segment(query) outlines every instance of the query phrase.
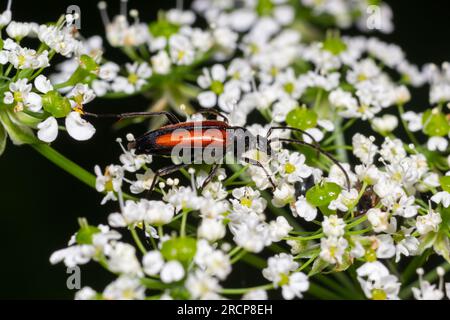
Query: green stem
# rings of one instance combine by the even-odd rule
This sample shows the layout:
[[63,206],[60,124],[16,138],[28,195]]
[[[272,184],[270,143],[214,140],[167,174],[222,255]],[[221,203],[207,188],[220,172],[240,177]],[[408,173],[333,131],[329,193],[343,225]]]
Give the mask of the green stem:
[[313,255],[308,261],[307,261],[296,270],[299,272],[303,270],[309,265],[317,258],[318,254]]
[[243,257],[247,254],[247,251],[243,250],[241,251],[234,256],[230,261],[231,264],[235,264],[237,262]]
[[51,147],[46,144],[31,144],[30,146],[46,158],[62,169],[75,177],[87,185],[95,189],[96,180],[95,176],[72,161],[67,158]]
[[324,236],[323,232],[319,233],[319,234],[307,237],[287,237],[283,239],[286,240],[291,240],[306,241],[318,239],[322,238]]
[[132,236],[136,244],[141,252],[141,253],[145,255],[147,252],[147,251],[141,241],[134,227],[133,226],[130,230]]
[[233,256],[241,250],[241,247],[237,246],[234,248],[228,253],[231,258]]
[[180,230],[180,235],[181,237],[185,237],[186,235],[186,229],[187,219],[188,211],[183,209],[182,216],[182,218]]
[[[96,177],[92,174],[72,161],[61,154],[50,146],[46,144],[30,144],[30,146],[46,158],[65,171],[78,179],[90,187],[96,190]],[[132,200],[137,200],[136,198],[125,193],[123,193],[124,198]]]
[[267,285],[262,285],[253,287],[245,288],[235,288],[223,289],[219,292],[222,294],[227,295],[235,295],[244,294],[250,291],[257,290],[270,290],[274,288],[274,285],[272,284],[265,284]]
[[[342,129],[342,120],[338,118],[335,122],[335,128],[336,132],[337,132],[335,141],[334,141],[336,146],[339,146],[346,145],[345,139],[344,132]],[[337,148],[337,155],[339,160],[343,162],[348,163],[349,161],[347,151],[345,148]]]

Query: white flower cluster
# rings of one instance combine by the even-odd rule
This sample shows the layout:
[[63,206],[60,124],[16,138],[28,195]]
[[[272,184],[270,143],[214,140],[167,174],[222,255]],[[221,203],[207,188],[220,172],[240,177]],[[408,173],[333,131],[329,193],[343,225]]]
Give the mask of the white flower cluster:
[[[36,143],[40,141],[48,143],[55,140],[61,127],[58,123],[58,118],[64,119],[65,129],[71,137],[80,141],[90,139],[95,132],[95,128],[81,117],[83,110],[83,106],[95,98],[93,90],[86,84],[88,75],[95,72],[94,67],[81,67],[72,69],[64,80],[58,79],[49,79],[43,73],[49,69],[52,60],[56,54],[81,62],[87,62],[93,59],[83,53],[84,43],[78,39],[78,35],[73,29],[73,23],[75,16],[71,15],[62,16],[57,23],[52,25],[11,21],[10,0],[7,10],[1,16],[1,26],[6,28],[6,38],[1,39],[0,55],[2,96],[0,104],[0,139],[3,143],[8,135],[14,144]],[[25,47],[21,43],[24,38],[29,38],[37,44],[34,48]],[[37,130],[37,138],[35,135],[33,130]],[[2,144],[1,153],[5,149]]]
[[[154,155],[136,154],[134,135],[127,135],[130,151],[122,147],[120,163],[107,166],[103,171],[96,165],[96,190],[104,195],[102,202],[115,201],[119,208],[108,216],[108,226],[91,226],[84,220],[66,248],[54,253],[50,262],[74,266],[94,260],[118,277],[100,293],[87,286],[76,294],[77,299],[216,299],[240,297],[244,299],[267,299],[269,292],[287,299],[301,298],[305,295],[322,298],[314,284],[324,285],[329,298],[396,299],[414,297],[418,299],[442,299],[444,295],[444,273],[450,269],[450,175],[449,136],[450,70],[447,62],[440,68],[430,63],[421,68],[409,62],[400,47],[366,36],[347,37],[331,30],[319,41],[297,15],[306,10],[310,24],[322,26],[330,23],[342,29],[355,24],[365,31],[369,1],[337,0],[292,2],[285,0],[240,1],[239,7],[231,0],[195,0],[192,10],[169,10],[150,23],[140,22],[137,10],[128,12],[134,22],[129,23],[125,0],[120,13],[110,21],[104,1],[99,4],[109,43],[123,52],[130,60],[123,67],[103,57],[101,39],[95,37],[83,42],[69,40],[65,24],[57,27],[11,24],[7,31],[12,39],[5,40],[0,59],[17,70],[4,95],[4,104],[11,107],[8,114],[46,114],[45,120],[36,124],[39,139],[53,142],[58,131],[57,118],[65,117],[67,131],[77,140],[89,139],[96,130],[83,119],[83,106],[96,96],[125,97],[142,93],[156,101],[149,111],[174,110],[189,113],[188,120],[202,121],[202,115],[195,113],[195,105],[211,110],[216,107],[229,118],[231,128],[243,127],[261,140],[268,138],[272,152],[249,150],[247,156],[255,162],[222,166],[203,187],[208,176],[206,165],[163,176]],[[232,273],[237,273],[242,262],[255,267],[263,284],[246,288],[228,288],[225,282]],[[425,281],[419,268],[419,288],[410,285],[411,273],[430,255],[445,262]],[[73,58],[58,67],[60,72],[52,76],[59,85],[34,72],[47,66],[52,55],[57,52]],[[415,88],[430,86],[430,108],[414,111],[409,109]],[[43,44],[36,52],[20,47],[18,39],[36,33]],[[390,32],[392,28],[390,7],[380,2],[380,31]],[[123,242],[119,231],[125,228],[130,230],[134,244]],[[201,28],[196,26],[197,14],[204,18],[208,26]],[[60,42],[64,40],[71,49],[66,52]],[[67,109],[61,110],[61,101],[68,101]],[[440,276],[439,286],[430,283]]]

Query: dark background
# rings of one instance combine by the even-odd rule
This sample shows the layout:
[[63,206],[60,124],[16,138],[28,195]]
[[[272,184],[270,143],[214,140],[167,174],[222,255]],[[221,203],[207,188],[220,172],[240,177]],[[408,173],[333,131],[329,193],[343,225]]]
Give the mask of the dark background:
[[[53,251],[65,246],[70,236],[77,228],[77,217],[86,216],[92,224],[104,223],[111,208],[99,206],[101,196],[42,157],[29,147],[15,147],[9,143],[5,154],[0,157],[0,298],[72,298],[74,293],[66,288],[66,274],[64,265],[51,266],[48,259]],[[379,37],[403,47],[409,60],[420,66],[427,62],[439,63],[450,59],[449,23],[450,19],[448,0],[419,1],[386,1],[393,7],[395,18],[395,30],[393,34]],[[13,19],[20,21],[36,21],[42,23],[55,20],[71,4],[79,4],[82,12],[81,31],[85,37],[95,34],[103,34],[103,29],[97,8],[97,1],[51,0],[33,1],[13,0]],[[114,141],[119,134],[111,128],[111,123],[96,121],[97,133],[91,141],[79,143],[61,134],[54,146],[59,151],[92,172],[95,164],[105,165],[118,161],[119,148]],[[106,109],[110,112],[129,110],[142,110],[146,105],[146,101],[139,98],[125,100],[126,105],[120,100],[97,100],[89,105],[89,109],[95,111]],[[177,0],[153,0],[143,1],[131,0],[130,7],[139,9],[142,19],[146,21],[156,17],[157,9],[174,7]],[[82,268],[82,285],[90,285],[97,289],[101,290],[109,279],[105,272],[91,264]],[[427,105],[427,90],[420,90],[413,95],[416,107]],[[109,2],[110,17],[119,11],[119,0]],[[2,1],[0,12],[6,5],[6,1]],[[118,58],[113,56],[107,51],[109,57]]]

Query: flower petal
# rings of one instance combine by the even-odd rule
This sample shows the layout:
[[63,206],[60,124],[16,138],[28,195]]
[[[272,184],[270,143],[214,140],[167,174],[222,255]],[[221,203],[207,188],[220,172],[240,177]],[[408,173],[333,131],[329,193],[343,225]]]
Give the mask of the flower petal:
[[50,81],[43,75],[39,75],[34,81],[35,88],[39,91],[45,94],[46,93],[54,89]]
[[82,141],[89,140],[94,134],[96,130],[95,130],[94,126],[85,120],[81,118],[80,114],[77,112],[71,112],[66,118],[65,122],[67,130],[70,136],[77,140]]
[[40,140],[48,143],[53,142],[56,138],[58,134],[58,125],[57,121],[54,117],[50,117],[45,120],[37,125],[38,129],[37,135]]

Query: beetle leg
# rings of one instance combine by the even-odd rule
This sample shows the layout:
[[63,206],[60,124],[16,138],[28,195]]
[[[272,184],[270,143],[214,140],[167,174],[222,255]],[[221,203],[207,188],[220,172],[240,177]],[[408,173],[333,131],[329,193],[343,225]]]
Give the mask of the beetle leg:
[[209,184],[216,174],[221,165],[218,164],[214,164],[210,172],[204,181],[201,187],[202,190]]
[[267,170],[259,161],[249,158],[243,157],[241,160],[249,164],[254,165],[259,167],[263,170],[272,186],[275,190],[276,186],[276,185],[271,176]]
[[151,193],[155,186],[157,181],[159,178],[179,170],[185,167],[189,166],[189,164],[185,164],[183,163],[181,164],[176,164],[165,167],[157,170],[155,173],[152,183],[148,192],[149,193]]

